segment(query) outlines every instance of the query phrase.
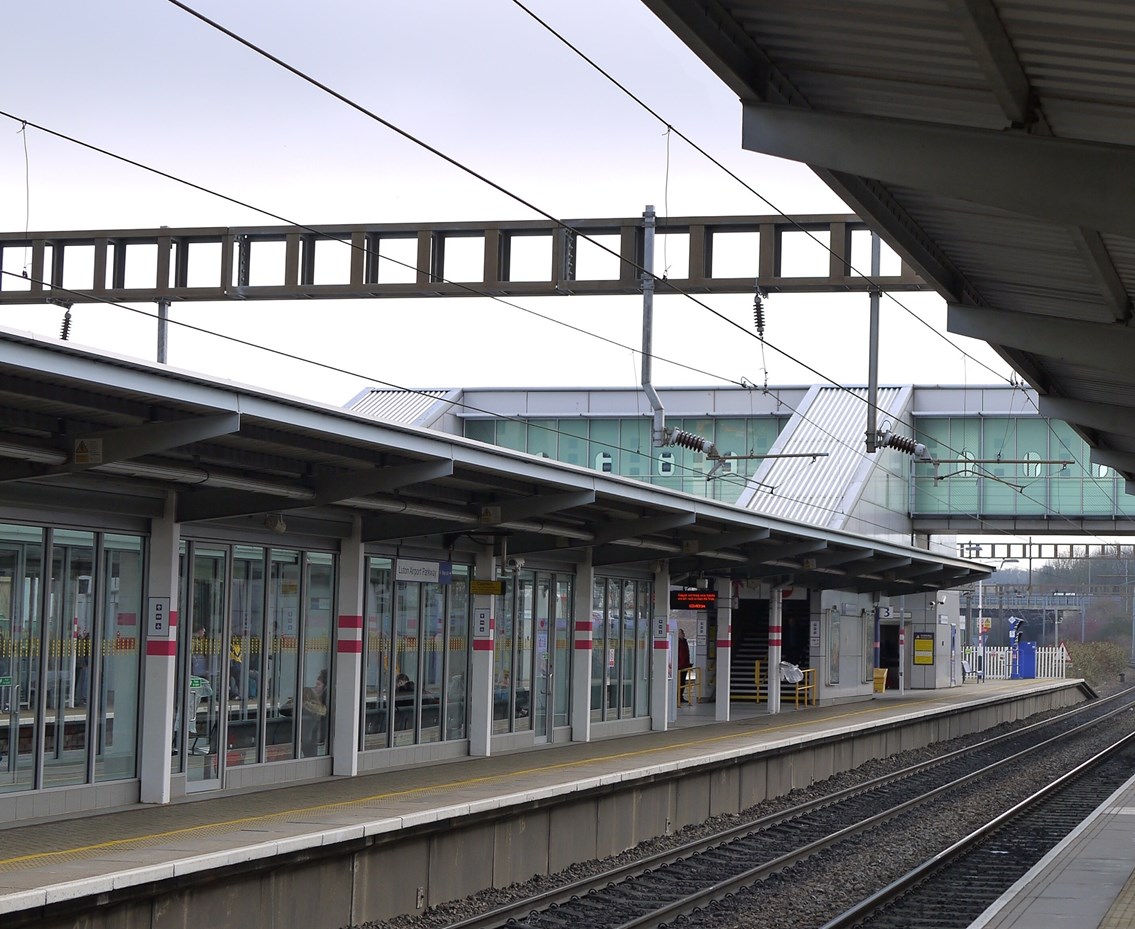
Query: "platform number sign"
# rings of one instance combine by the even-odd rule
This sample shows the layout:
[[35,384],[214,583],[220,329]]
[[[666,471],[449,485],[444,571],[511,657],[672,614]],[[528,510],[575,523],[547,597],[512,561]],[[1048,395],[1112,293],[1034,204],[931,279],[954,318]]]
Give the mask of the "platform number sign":
[[174,631],[170,618],[171,599],[167,597],[150,597],[147,602],[148,634],[151,639],[173,639]]

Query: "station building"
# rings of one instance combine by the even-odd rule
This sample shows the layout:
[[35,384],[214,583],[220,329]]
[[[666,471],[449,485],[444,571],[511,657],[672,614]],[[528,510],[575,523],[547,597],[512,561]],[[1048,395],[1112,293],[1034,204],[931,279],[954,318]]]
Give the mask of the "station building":
[[[722,480],[705,481],[705,467],[684,450],[650,449],[647,419],[634,407],[600,409],[599,396],[633,405],[632,392],[512,392],[530,407],[522,413],[473,392],[371,393],[335,408],[18,333],[1,332],[0,506],[0,812],[8,821],[141,802],[161,803],[199,791],[224,791],[665,728],[674,713],[671,588],[716,593],[715,608],[691,619],[704,699],[728,720],[731,699],[754,699],[753,652],[775,666],[781,656],[815,669],[820,702],[862,699],[871,693],[876,618],[886,614],[936,636],[933,664],[907,668],[907,687],[938,687],[953,682],[958,609],[940,600],[989,571],[903,528],[911,459],[891,449],[866,466],[858,453],[805,499],[769,470],[811,458],[737,459]],[[812,441],[802,432],[803,390],[758,397],[749,392],[701,391],[681,415],[688,426],[710,428],[719,445],[756,454]],[[827,518],[809,520],[790,508],[808,504]],[[886,390],[888,409],[898,409],[906,390]]]

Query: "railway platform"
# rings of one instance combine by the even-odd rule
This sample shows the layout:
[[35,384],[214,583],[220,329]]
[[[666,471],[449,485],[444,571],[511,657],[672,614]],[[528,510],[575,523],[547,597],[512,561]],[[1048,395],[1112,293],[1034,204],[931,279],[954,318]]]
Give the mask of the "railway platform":
[[490,886],[502,886],[588,859],[616,853],[644,839],[782,794],[874,758],[1087,700],[1092,692],[1077,681],[972,682],[948,690],[887,692],[861,702],[792,709],[770,716],[765,705],[734,704],[732,721],[716,722],[712,703],[681,709],[668,731],[386,770],[352,778],[328,778],[272,789],[209,797],[199,795],[164,806],[140,805],[0,827],[0,921],[5,927],[74,925],[80,913],[87,927],[238,925],[302,925],[332,929],[421,909]]
[[1135,926],[1135,777],[1133,777],[1053,849],[971,925],[971,929],[1129,929]]

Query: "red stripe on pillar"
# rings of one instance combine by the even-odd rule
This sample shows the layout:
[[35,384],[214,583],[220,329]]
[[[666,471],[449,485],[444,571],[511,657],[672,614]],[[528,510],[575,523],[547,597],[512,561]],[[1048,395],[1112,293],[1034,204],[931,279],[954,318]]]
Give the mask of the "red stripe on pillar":
[[176,655],[177,648],[177,644],[175,640],[156,639],[147,641],[146,650],[147,656],[164,657],[171,657]]
[[359,640],[340,640],[337,644],[337,652],[341,654],[349,654],[351,653],[360,654],[362,650],[362,642]]
[[590,621],[575,621],[575,631],[580,632],[590,632],[592,628],[592,625]]
[[493,651],[494,643],[492,639],[473,639],[473,651]]
[[589,639],[576,640],[573,647],[577,650],[592,650],[592,641]]
[[669,640],[656,640],[653,646],[655,650],[665,650],[669,648]]
[[348,615],[344,614],[339,616],[338,623],[340,629],[362,628],[363,624],[363,617],[360,615]]
[[171,627],[176,627],[178,624],[179,615],[177,610],[171,610],[168,615],[169,617],[168,622]]
[[722,640],[717,640],[716,645],[719,650],[724,649],[731,648],[731,640],[727,639]]

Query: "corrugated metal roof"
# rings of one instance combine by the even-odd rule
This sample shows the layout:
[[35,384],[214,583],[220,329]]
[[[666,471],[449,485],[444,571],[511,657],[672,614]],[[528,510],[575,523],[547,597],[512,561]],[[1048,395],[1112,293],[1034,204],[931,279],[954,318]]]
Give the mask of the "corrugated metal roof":
[[[846,389],[827,386],[815,386],[771,449],[770,454],[806,455],[813,452],[825,457],[769,458],[758,468],[738,503],[753,511],[827,528],[843,528],[850,517],[871,472],[888,454],[866,455],[864,445],[868,392],[865,388]],[[912,388],[882,387],[877,392],[880,423],[889,418],[897,420]]]
[[375,387],[362,391],[346,404],[345,409],[386,422],[415,426],[428,427],[452,408],[453,404],[460,399],[461,393],[459,389],[411,390],[387,389]]
[[1093,457],[1117,469],[1135,489],[1135,456],[1118,454],[1135,440],[1135,310],[1135,73],[1135,5],[1129,0],[864,0],[722,0],[714,5],[671,0],[642,0],[742,98],[746,115],[745,144],[751,149],[806,162],[948,300],[950,331],[986,341],[1044,397],[1059,403],[1062,416],[1094,450]]

